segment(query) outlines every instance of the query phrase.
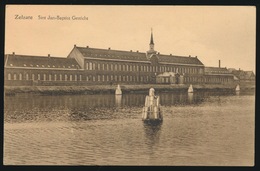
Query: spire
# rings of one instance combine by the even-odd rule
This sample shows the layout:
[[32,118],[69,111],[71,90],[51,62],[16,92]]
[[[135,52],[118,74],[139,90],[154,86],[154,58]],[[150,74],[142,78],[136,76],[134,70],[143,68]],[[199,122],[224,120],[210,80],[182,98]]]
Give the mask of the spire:
[[154,45],[153,39],[153,35],[152,28],[151,29],[151,33],[150,46],[151,44]]

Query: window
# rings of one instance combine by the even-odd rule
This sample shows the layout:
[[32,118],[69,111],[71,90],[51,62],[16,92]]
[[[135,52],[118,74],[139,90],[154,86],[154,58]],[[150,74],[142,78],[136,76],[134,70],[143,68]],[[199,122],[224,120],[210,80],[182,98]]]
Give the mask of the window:
[[104,83],[105,79],[105,76],[103,74],[102,76],[102,80]]
[[105,70],[104,64],[102,64],[102,70]]
[[93,65],[93,70],[97,69],[95,68],[96,64],[94,62]]
[[86,76],[86,81],[89,81],[89,78],[90,77]]
[[36,75],[32,74],[32,80],[35,80],[35,76]]
[[89,65],[87,61],[86,66],[86,70],[90,69],[89,68],[88,65]]
[[43,75],[43,80],[46,81],[46,74]]
[[100,70],[100,64],[98,62],[97,68],[98,66],[98,70]]
[[98,75],[98,81],[100,81],[100,75]]
[[93,76],[93,81],[96,81],[95,76]]
[[109,66],[110,65],[106,64],[106,70],[109,70]]
[[109,81],[109,76],[107,74],[107,81]]
[[123,71],[125,71],[125,65],[123,65]]
[[67,81],[67,74],[65,74],[65,81]]
[[115,81],[117,81],[117,75],[115,75]]
[[132,81],[132,76],[130,76],[130,81]]
[[57,75],[55,73],[54,77],[54,81],[57,81]]
[[14,74],[14,80],[18,79],[16,78],[16,74]]
[[121,75],[119,75],[119,81],[121,81]]
[[62,74],[60,74],[60,81],[62,81]]
[[126,77],[126,81],[129,81],[129,76],[127,75]]
[[143,76],[141,76],[140,80],[141,78],[141,82],[143,82]]
[[89,70],[92,70],[92,62],[90,62],[89,65]]
[[73,79],[71,74],[70,77],[70,81],[74,80]]
[[22,74],[20,72],[19,76],[19,80],[22,80]]
[[52,79],[52,75],[49,74],[49,81],[53,80]]
[[130,71],[132,71],[132,65],[130,65]]
[[119,71],[121,71],[121,64],[119,64]]
[[82,75],[79,75],[79,80],[82,81]]
[[112,72],[114,68],[113,65],[113,64],[110,65]]
[[115,71],[117,71],[117,64],[115,64]]
[[40,80],[40,74],[38,74],[38,80]]
[[123,76],[123,81],[125,81],[125,76]]
[[77,75],[75,75],[75,81],[77,81]]
[[136,70],[135,64],[133,67],[133,71],[137,71]]
[[8,76],[8,80],[11,80],[11,74],[9,72]]
[[111,75],[111,81],[113,81],[113,75]]

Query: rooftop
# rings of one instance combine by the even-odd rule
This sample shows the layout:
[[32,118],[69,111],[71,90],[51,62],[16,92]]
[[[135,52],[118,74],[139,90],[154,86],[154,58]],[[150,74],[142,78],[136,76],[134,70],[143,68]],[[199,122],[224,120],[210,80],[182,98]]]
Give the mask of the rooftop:
[[30,67],[49,68],[78,68],[76,67],[80,68],[78,64],[75,59],[69,58],[56,57],[44,56],[34,56],[24,55],[8,54],[10,55],[6,55],[6,61],[7,59],[6,66],[13,67]]
[[[76,47],[82,54],[85,57],[100,58],[104,59],[105,58],[109,59],[122,60],[142,61],[148,61],[148,59],[146,55],[147,54],[143,52],[133,51],[123,51],[119,50],[103,49],[94,48],[84,47]],[[171,55],[157,54],[158,58],[159,58],[159,62],[172,63],[188,64],[197,65],[203,65],[203,64],[197,57],[193,57],[177,56]]]

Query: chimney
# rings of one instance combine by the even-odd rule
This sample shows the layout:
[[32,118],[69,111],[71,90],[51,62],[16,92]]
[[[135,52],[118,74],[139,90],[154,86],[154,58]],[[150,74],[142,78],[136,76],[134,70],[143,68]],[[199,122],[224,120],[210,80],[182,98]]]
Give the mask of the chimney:
[[76,47],[76,44],[74,44],[74,47]]
[[48,58],[50,58],[50,54],[48,54]]
[[15,52],[11,53],[14,55],[12,56],[15,56]]
[[221,61],[219,59],[219,68],[221,68]]
[[191,57],[191,55],[188,56]]
[[240,67],[239,70],[240,72]]
[[109,46],[108,50],[112,49],[110,48]]
[[86,46],[86,48],[89,48],[89,46]]
[[169,55],[172,56],[172,54]]
[[137,52],[139,52],[138,49]]

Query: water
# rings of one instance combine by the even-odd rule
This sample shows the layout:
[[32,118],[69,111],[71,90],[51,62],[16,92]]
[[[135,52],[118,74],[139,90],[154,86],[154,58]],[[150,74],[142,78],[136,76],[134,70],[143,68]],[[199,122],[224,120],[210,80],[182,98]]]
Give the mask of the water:
[[164,117],[162,125],[145,125],[141,120],[141,113],[146,94],[126,94],[119,96],[109,94],[97,95],[47,96],[19,94],[15,96],[6,96],[4,104],[4,165],[11,165],[155,165],[186,166],[254,166],[254,130],[255,116],[254,105],[255,94],[242,92],[240,94],[215,92],[198,92],[193,94],[172,92],[173,93],[159,93]]

